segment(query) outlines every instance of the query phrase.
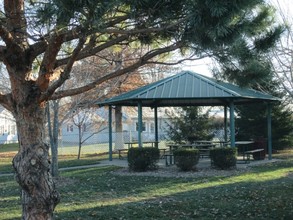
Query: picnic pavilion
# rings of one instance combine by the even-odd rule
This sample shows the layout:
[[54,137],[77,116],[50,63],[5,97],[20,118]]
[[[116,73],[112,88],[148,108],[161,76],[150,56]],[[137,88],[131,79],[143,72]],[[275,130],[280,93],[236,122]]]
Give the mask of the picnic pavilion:
[[[235,105],[256,105],[264,102],[267,106],[267,142],[269,159],[272,159],[272,145],[271,122],[271,111],[272,103],[279,101],[279,99],[268,94],[257,91],[252,89],[244,88],[228,83],[216,80],[190,71],[184,71],[177,74],[139,88],[105,100],[96,104],[100,106],[108,106],[109,112],[109,160],[112,160],[112,106],[136,106],[138,109],[138,144],[141,148],[143,145],[141,133],[142,133],[142,107],[150,107],[154,109],[155,127],[155,142],[158,142],[158,134],[157,111],[158,107],[172,107],[195,106],[224,106],[224,124],[227,129],[227,118],[228,110],[229,108],[230,135],[229,139],[231,147],[235,147],[235,120],[234,115]],[[227,134],[225,130],[225,140],[228,141]]]

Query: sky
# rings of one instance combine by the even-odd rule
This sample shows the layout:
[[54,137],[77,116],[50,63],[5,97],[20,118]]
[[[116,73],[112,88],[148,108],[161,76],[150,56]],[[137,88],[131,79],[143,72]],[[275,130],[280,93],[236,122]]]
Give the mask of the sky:
[[182,64],[182,70],[189,70],[197,73],[203,75],[207,76],[212,77],[211,69],[213,66],[211,60],[208,58],[204,58],[204,59],[196,61],[189,61]]

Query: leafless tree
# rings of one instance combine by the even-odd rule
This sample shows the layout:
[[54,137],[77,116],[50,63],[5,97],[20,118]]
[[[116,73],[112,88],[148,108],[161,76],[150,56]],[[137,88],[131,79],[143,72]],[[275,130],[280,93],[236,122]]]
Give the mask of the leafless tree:
[[292,3],[288,1],[282,1],[276,0],[272,2],[275,4],[275,5],[280,23],[284,24],[285,30],[283,35],[281,39],[276,48],[274,48],[269,59],[273,68],[275,78],[279,81],[282,86],[282,89],[287,98],[283,100],[289,102],[291,105],[293,102],[293,28],[292,30],[293,24],[293,18],[292,11],[291,7],[286,7]]

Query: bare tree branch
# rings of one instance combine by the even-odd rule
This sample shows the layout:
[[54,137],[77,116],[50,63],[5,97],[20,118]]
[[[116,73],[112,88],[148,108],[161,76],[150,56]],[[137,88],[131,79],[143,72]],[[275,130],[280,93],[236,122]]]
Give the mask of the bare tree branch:
[[11,94],[8,94],[4,95],[0,94],[0,104],[6,108],[8,110],[12,112],[13,111],[12,106],[12,98]]
[[77,57],[85,42],[85,37],[81,38],[80,38],[79,42],[72,55],[70,60],[68,60],[67,64],[63,72],[58,80],[50,86],[46,92],[41,96],[40,101],[43,101],[48,99],[48,97],[52,95],[55,91],[58,88],[70,77],[70,73],[73,65]]
[[137,61],[131,65],[114,71],[96,80],[89,84],[78,88],[66,90],[67,91],[59,91],[52,95],[53,96],[48,99],[53,100],[58,99],[63,97],[76,95],[90,90],[94,88],[98,85],[106,81],[132,71],[148,63],[149,60],[161,54],[162,54],[173,51],[181,47],[182,46],[182,42],[178,42],[166,47],[153,50],[147,53],[143,56]]

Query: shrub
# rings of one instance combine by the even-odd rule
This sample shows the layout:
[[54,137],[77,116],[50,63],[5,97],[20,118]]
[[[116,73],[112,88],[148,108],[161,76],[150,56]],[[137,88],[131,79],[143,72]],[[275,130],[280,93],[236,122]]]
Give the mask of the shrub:
[[134,171],[138,171],[140,172],[150,170],[154,170],[158,168],[157,163],[159,159],[160,153],[159,149],[158,148],[150,147],[145,147],[143,148],[131,148],[129,149],[127,157],[128,157],[128,165],[130,170]]
[[237,148],[235,147],[222,147],[220,148],[215,148],[210,150],[210,155],[212,163],[212,165],[218,168],[223,169],[228,169],[236,166],[237,158]]
[[178,168],[183,171],[188,171],[194,169],[199,160],[199,150],[197,149],[193,149],[179,148],[173,152],[174,156],[175,163]]

